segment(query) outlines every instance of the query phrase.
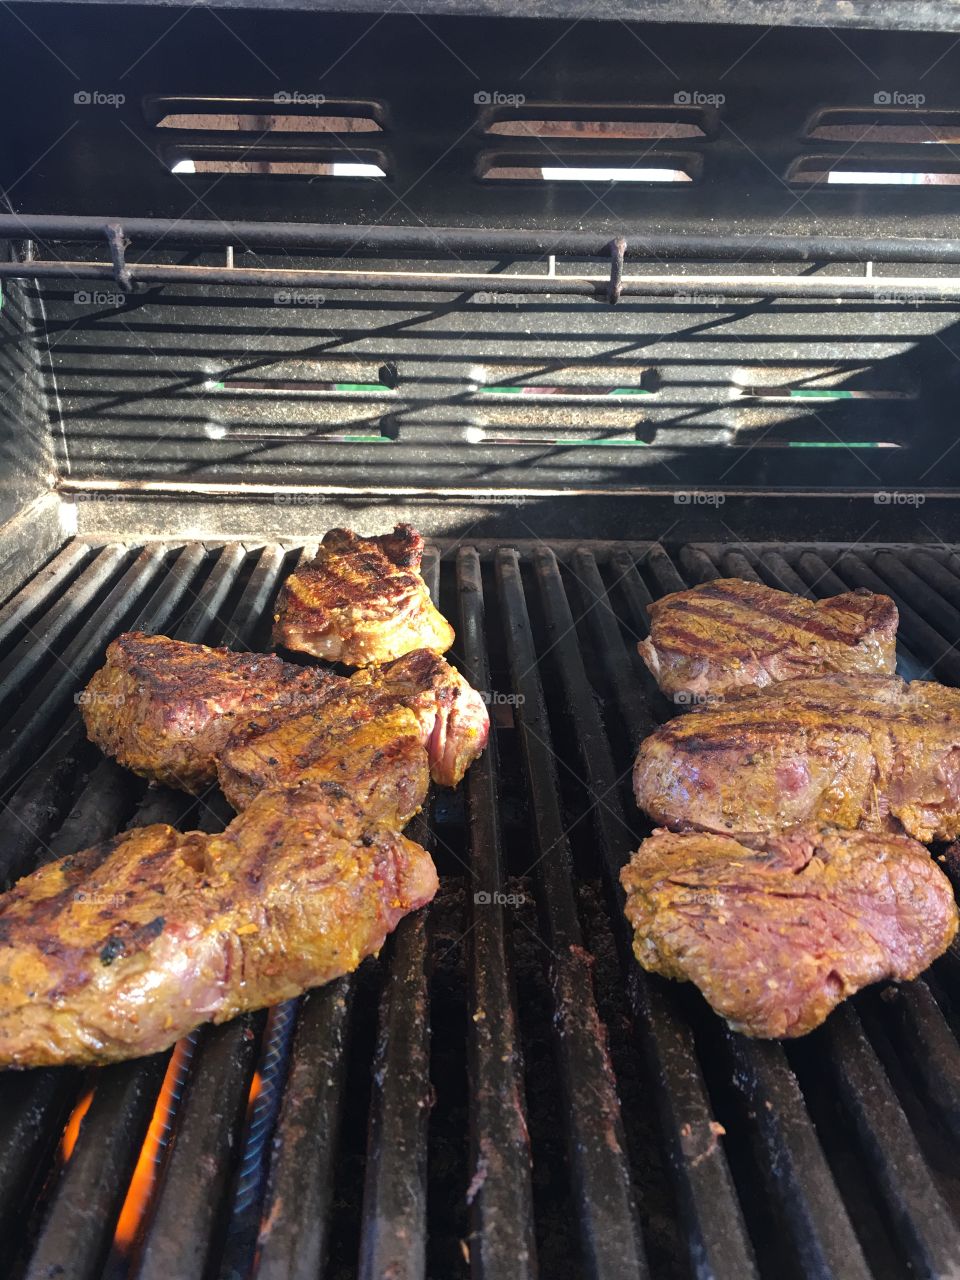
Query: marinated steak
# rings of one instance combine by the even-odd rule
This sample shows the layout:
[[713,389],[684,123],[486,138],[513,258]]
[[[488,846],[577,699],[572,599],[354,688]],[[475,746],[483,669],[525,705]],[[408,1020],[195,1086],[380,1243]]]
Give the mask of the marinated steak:
[[177,641],[164,636],[134,632],[122,634],[108,646],[105,666],[95,673],[78,700],[89,737],[100,749],[140,775],[193,793],[216,780],[216,759],[238,717],[282,705],[292,714],[313,704],[331,688],[338,678],[321,670],[299,668],[273,655],[240,652]]
[[246,722],[228,741],[217,763],[221,790],[237,811],[244,809],[265,787],[286,786],[305,778],[338,781],[370,818],[400,828],[421,808],[430,783],[429,763],[417,717],[405,707],[397,706],[380,711],[363,694],[349,694],[334,697],[319,709],[289,718],[282,711],[257,721]]
[[895,671],[898,612],[892,599],[860,589],[817,602],[757,583],[729,577],[662,597],[650,605],[650,637],[638,643],[639,652],[664,693],[679,703],[694,703],[745,686],[761,688],[785,679],[831,673],[892,675]]
[[287,784],[304,774],[340,781],[352,794],[401,825],[421,806],[431,776],[441,785],[455,786],[486,745],[490,723],[483,699],[442,656],[421,649],[385,665],[365,669],[331,687],[328,696],[304,714],[292,716],[282,709],[238,722],[221,753],[217,771],[223,792],[234,808],[243,808],[261,787]]
[[733,835],[773,835],[795,826],[810,824],[906,833],[922,841],[960,836],[960,690],[921,680],[908,684],[896,677],[836,676],[787,681],[760,691],[730,696],[723,704],[698,708],[665,724],[641,744],[634,770],[634,790],[639,805],[658,823],[676,830],[698,829]]
[[641,967],[673,979],[694,981],[712,1007],[736,1030],[753,1037],[799,1037],[819,1025],[839,1002],[866,985],[883,979],[906,980],[916,977],[949,946],[958,929],[958,913],[950,883],[921,845],[905,837],[856,832],[808,831],[768,839],[760,849],[749,849],[728,836],[674,833],[659,830],[644,842],[620,875],[627,897],[625,912],[635,930],[634,950]]
[[273,636],[274,643],[331,661],[358,667],[388,661],[421,647],[442,653],[452,645],[456,633],[434,606],[419,571],[424,547],[423,537],[409,525],[398,525],[392,534],[366,538],[345,529],[333,529],[326,534],[313,561],[287,578],[279,596]]
[[[108,754],[139,774],[195,793],[218,778],[218,761],[231,742],[231,757],[221,776],[230,799],[245,805],[261,785],[291,781],[300,765],[318,766],[317,776],[345,782],[354,775],[360,796],[373,784],[384,794],[394,785],[399,814],[415,812],[422,801],[421,777],[427,763],[436,782],[455,786],[486,744],[490,722],[484,700],[444,658],[430,650],[414,651],[388,664],[359,671],[350,679],[325,671],[299,668],[272,655],[240,653],[130,632],[109,645],[106,665],[94,675],[80,699],[89,737]],[[412,734],[417,733],[426,762],[413,754]],[[268,737],[259,749],[246,750],[252,738],[261,733]],[[370,769],[390,769],[390,780],[368,776]],[[317,718],[286,727],[312,708]]]
[[356,672],[350,679],[351,687],[366,694],[377,708],[402,705],[414,712],[420,725],[422,739],[428,753],[432,779],[441,785],[456,786],[487,744],[489,732],[489,715],[482,697],[455,668],[436,652],[420,648],[390,663]]
[[182,833],[162,824],[130,831],[109,842],[42,867],[0,898],[0,1066],[101,1063],[158,1052],[203,1022],[224,1022],[241,1012],[275,1004],[355,969],[363,958],[377,951],[402,917],[432,899],[438,883],[430,856],[418,845],[374,822],[334,783],[305,782],[298,787],[261,793],[222,834]]

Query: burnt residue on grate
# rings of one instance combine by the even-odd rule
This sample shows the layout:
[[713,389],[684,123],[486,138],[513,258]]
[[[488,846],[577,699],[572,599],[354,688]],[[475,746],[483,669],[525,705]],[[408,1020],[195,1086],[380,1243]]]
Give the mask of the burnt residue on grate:
[[[433,850],[443,883],[432,907],[410,919],[355,975],[290,1004],[282,1023],[259,1014],[192,1037],[189,1051],[102,1070],[0,1073],[0,1271],[12,1277],[223,1277],[441,1280],[677,1278],[692,1276],[894,1280],[904,1274],[946,1275],[960,1268],[960,1187],[954,1154],[960,1131],[960,960],[949,952],[918,983],[863,991],[806,1040],[784,1046],[751,1042],[729,1032],[694,991],[642,975],[632,958],[616,872],[648,827],[631,799],[629,771],[637,741],[671,713],[635,652],[657,596],[723,574],[750,577],[818,597],[860,585],[892,593],[901,610],[900,671],[960,678],[953,642],[960,626],[960,562],[953,548],[816,544],[516,544],[442,547],[425,558],[426,577],[459,634],[451,657],[490,701],[493,743],[456,793],[439,792],[412,832]],[[197,800],[142,783],[86,744],[74,699],[117,631],[137,627],[199,641],[265,648],[275,591],[307,548],[273,544],[72,542],[0,609],[0,872],[9,880],[132,825],[165,820],[216,830],[231,814],[217,793]],[[184,1076],[168,1089],[171,1060]]]

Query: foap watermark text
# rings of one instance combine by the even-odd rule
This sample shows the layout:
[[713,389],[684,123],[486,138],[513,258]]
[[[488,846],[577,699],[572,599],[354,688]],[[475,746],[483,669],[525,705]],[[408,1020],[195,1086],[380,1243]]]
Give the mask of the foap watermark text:
[[109,106],[115,108],[122,106],[126,101],[126,95],[122,93],[100,91],[102,90],[78,90],[73,95],[73,101],[75,105],[86,106]]
[[524,905],[527,900],[526,895],[522,893],[508,893],[501,891],[493,891],[479,890],[474,893],[474,904],[481,905],[510,906],[515,907]]
[[674,491],[673,498],[674,503],[678,505],[703,506],[722,506],[725,502],[725,495],[716,492],[697,490]]
[[688,106],[722,106],[726,101],[725,94],[716,92],[708,93],[697,90],[680,90],[674,93],[673,101],[675,105]]
[[910,506],[919,507],[924,505],[926,499],[924,494],[919,492],[887,491],[876,491],[873,496],[874,505],[893,506]]
[[326,101],[326,95],[319,93],[306,93],[298,91],[292,91],[280,90],[273,95],[273,100],[276,105],[304,105],[318,107],[325,105]]
[[521,93],[509,93],[496,90],[479,90],[474,93],[473,100],[476,105],[493,105],[520,106],[526,102],[526,96]]

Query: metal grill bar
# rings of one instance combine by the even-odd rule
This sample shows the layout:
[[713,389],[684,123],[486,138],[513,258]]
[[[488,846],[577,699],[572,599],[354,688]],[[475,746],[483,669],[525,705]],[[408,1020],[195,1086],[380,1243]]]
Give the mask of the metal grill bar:
[[581,1237],[588,1272],[596,1278],[647,1275],[626,1154],[625,1136],[592,988],[591,960],[584,948],[572,890],[572,861],[568,835],[559,806],[557,780],[545,700],[516,551],[504,550],[496,554],[498,588],[506,619],[507,639],[513,687],[522,700],[518,713],[539,854],[534,864],[546,921],[559,1062],[567,1105],[568,1141],[581,1221]]
[[[662,1085],[679,1199],[685,1213],[691,1265],[705,1258],[715,1276],[750,1276],[756,1271],[718,1134],[720,1127],[709,1103],[692,1045],[671,1044],[671,1022],[677,1023],[675,1010],[632,961],[630,931],[623,913],[623,895],[618,872],[637,843],[621,801],[622,778],[615,767],[576,636],[575,623],[553,552],[542,550],[533,557],[545,610],[547,643],[555,652],[564,694],[563,703],[576,727],[581,765],[589,782],[595,824],[599,834],[603,874],[624,978],[628,982],[637,1015],[646,1028],[647,1050]],[[578,583],[584,592],[581,620],[604,608],[605,590],[595,594],[599,572],[594,565],[586,583]],[[612,666],[621,666],[622,644],[619,636],[605,652]]]
[[[497,778],[499,768],[495,731],[486,753],[468,774],[471,874],[468,893],[470,908],[470,1001],[468,1025],[471,1092],[471,1182],[469,1191],[473,1228],[470,1238],[472,1272],[481,1280],[496,1280],[507,1273],[523,1280],[536,1276],[536,1261],[530,1147],[514,1004],[512,995],[504,910],[496,896],[503,890],[503,859]],[[460,603],[460,633],[465,675],[478,690],[493,690],[487,651],[481,558],[473,548],[462,548],[457,554],[457,580]],[[486,904],[475,901],[476,891],[490,895]]]
[[[392,938],[386,983],[381,1006],[369,1126],[359,1272],[360,1280],[378,1280],[385,1275],[401,1280],[417,1280],[425,1274],[426,1243],[427,1127],[431,1108],[429,999],[426,969],[428,944],[428,911],[420,911],[402,921]],[[429,805],[409,826],[411,837],[430,851],[434,844]],[[421,570],[434,601],[439,603],[439,561],[435,549],[428,548]]]
[[[129,238],[189,246],[314,247],[343,252],[423,253],[429,255],[442,248],[459,257],[514,254],[567,254],[582,257],[609,258],[613,237],[597,232],[568,230],[558,234],[549,230],[377,225],[364,227],[330,224],[230,221],[179,218],[167,219],[11,214],[0,214],[0,238],[74,241],[107,239],[109,228],[116,228]],[[960,262],[960,240],[950,238],[771,236],[762,237],[651,233],[646,227],[621,231],[626,259],[797,262]]]
[[326,1253],[347,1060],[348,1024],[355,982],[349,976],[307,995],[301,1005],[283,1107],[278,1121],[259,1244],[258,1280],[314,1280],[322,1271]]
[[50,597],[61,593],[75,573],[92,555],[91,549],[84,543],[75,541],[70,543],[20,591],[9,600],[0,611],[0,645],[5,645],[9,636],[45,606]]

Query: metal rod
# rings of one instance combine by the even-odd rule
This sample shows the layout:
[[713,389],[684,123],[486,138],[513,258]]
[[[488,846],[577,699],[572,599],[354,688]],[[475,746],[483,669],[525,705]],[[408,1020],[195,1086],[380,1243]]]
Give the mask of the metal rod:
[[586,230],[508,229],[321,224],[95,216],[4,214],[0,216],[0,237],[58,240],[88,240],[106,237],[108,225],[121,223],[126,237],[170,244],[313,247],[352,252],[436,252],[438,248],[458,254],[562,254],[609,259],[611,242],[619,236],[625,241],[625,256],[632,259],[765,261],[772,262],[960,262],[960,238],[854,237],[779,235],[766,237],[669,233],[649,233],[643,226],[620,228],[615,236]]
[[[503,889],[503,839],[498,781],[501,767],[497,752],[496,731],[492,725],[490,744],[467,775],[471,872],[469,952],[470,1015],[467,1021],[470,1083],[471,1183],[467,1198],[470,1204],[472,1229],[468,1238],[473,1276],[480,1280],[494,1280],[507,1274],[514,1280],[533,1280],[537,1272],[530,1148],[519,1038],[511,986],[510,951],[504,907],[496,895]],[[480,557],[473,547],[460,548],[456,561],[460,616],[459,634],[465,673],[473,687],[488,691],[492,688]]]
[[[923,301],[952,302],[960,300],[960,277],[811,276],[704,274],[623,275],[617,278],[617,258],[611,275],[551,275],[543,273],[481,273],[264,268],[142,263],[125,266],[124,277],[131,289],[139,285],[180,283],[203,284],[233,284],[295,290],[323,288],[333,290],[361,288],[386,291],[520,294],[564,294],[601,298],[613,302],[624,296],[665,297],[681,305],[715,305],[726,298],[798,297],[839,301],[865,301],[902,308]],[[43,260],[30,263],[0,263],[0,279],[84,279],[117,281],[112,262]],[[296,295],[279,300],[282,305],[296,306]]]
[[[623,1123],[583,942],[573,890],[572,851],[561,807],[550,724],[518,554],[512,548],[502,548],[495,557],[498,594],[502,608],[513,692],[519,695],[516,712],[533,819],[537,892],[546,921],[546,944],[552,956],[550,971],[558,1070],[567,1104],[566,1129],[586,1272],[597,1280],[610,1280],[614,1277],[646,1277],[648,1272],[630,1176]],[[716,1275],[743,1278],[753,1276],[748,1264]]]
[[[361,1280],[420,1280],[426,1274],[428,1127],[434,1097],[430,1077],[430,997],[428,975],[430,937],[427,908],[400,922],[391,942],[385,983],[379,1014],[377,1048],[374,1064],[363,1199],[358,1276]],[[406,829],[410,837],[432,852],[435,844],[431,826],[432,803],[428,797],[423,810]],[[440,560],[435,548],[426,548],[422,572],[434,602],[439,605]]]

